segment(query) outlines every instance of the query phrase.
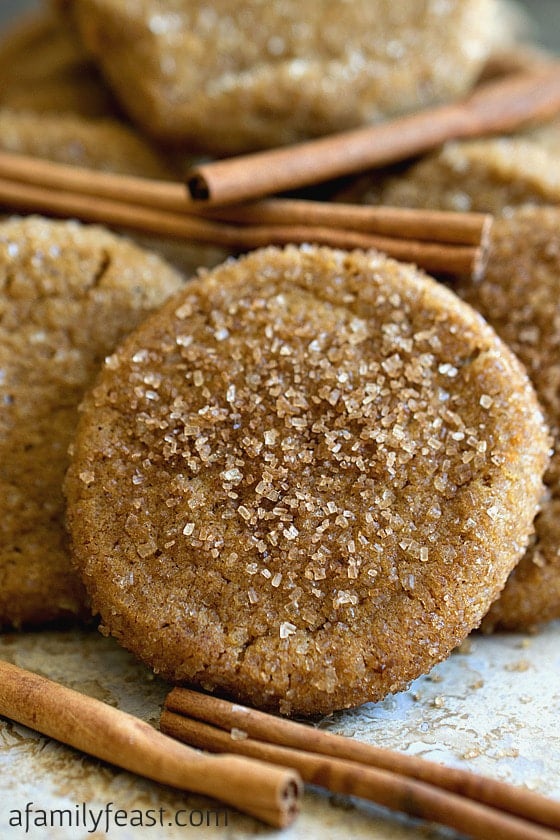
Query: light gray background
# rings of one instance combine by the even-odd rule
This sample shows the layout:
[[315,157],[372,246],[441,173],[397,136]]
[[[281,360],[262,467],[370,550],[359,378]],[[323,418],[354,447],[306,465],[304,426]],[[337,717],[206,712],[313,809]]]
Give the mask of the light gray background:
[[[539,26],[538,37],[540,41],[548,47],[560,49],[560,0],[519,0],[519,4],[527,8]],[[38,5],[38,0],[0,0],[0,25],[19,13],[27,9],[32,8]]]

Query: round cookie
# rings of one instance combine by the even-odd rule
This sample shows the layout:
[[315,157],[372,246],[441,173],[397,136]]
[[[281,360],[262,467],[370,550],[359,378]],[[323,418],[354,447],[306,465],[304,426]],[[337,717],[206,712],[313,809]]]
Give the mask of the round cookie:
[[427,156],[401,173],[373,179],[366,177],[349,188],[348,196],[363,203],[460,211],[474,211],[501,214],[506,208],[517,207],[524,204],[545,205],[560,203],[560,165],[554,150],[554,123],[528,136],[505,137],[448,143],[441,151]]
[[535,524],[535,533],[527,553],[511,574],[505,589],[484,620],[483,628],[487,630],[498,628],[513,630],[528,629],[541,622],[560,617],[560,208],[522,208],[496,220],[492,229],[489,256],[485,275],[478,284],[464,280],[455,286],[458,294],[479,310],[524,364],[534,385],[554,438],[555,448],[550,466],[545,476],[546,494]]
[[542,415],[523,367],[480,317],[450,291],[414,269],[378,254],[295,246],[260,250],[208,272],[132,334],[110,358],[84,403],[67,480],[68,520],[75,561],[105,629],[167,680],[197,684],[282,713],[322,713],[376,699],[398,690],[440,660],[478,624],[526,547],[541,491],[550,446]]
[[64,525],[64,504],[62,484],[68,460],[67,450],[77,422],[78,404],[106,355],[124,335],[182,285],[181,276],[157,257],[100,228],[31,217],[0,222],[0,627],[34,625],[52,620],[87,615],[84,593],[77,576],[71,570]]
[[535,526],[536,532],[526,555],[513,572],[503,592],[483,622],[483,629],[525,630],[560,616],[560,464],[557,450],[560,439],[560,403],[557,396],[560,379],[560,339],[557,334],[560,265],[559,252],[560,209],[538,205],[560,204],[560,168],[554,153],[558,130],[557,122],[552,122],[532,130],[532,139],[517,137],[448,144],[440,153],[426,158],[401,175],[389,178],[365,196],[367,201],[440,209],[468,209],[494,212],[497,216],[491,234],[491,244],[486,271],[479,283],[466,278],[454,284],[454,290],[481,313],[526,366],[550,425],[556,447],[545,481],[546,493]]
[[221,0],[213,5],[195,0],[136,0],[135,4],[115,0],[70,0],[69,5],[84,43],[130,116],[148,133],[163,140],[197,147],[204,153],[229,154],[288,143],[341,130],[458,97],[472,87],[494,45],[508,40],[512,22],[495,0],[453,0],[441,4],[425,0],[351,0],[277,0],[268,4],[257,0]]

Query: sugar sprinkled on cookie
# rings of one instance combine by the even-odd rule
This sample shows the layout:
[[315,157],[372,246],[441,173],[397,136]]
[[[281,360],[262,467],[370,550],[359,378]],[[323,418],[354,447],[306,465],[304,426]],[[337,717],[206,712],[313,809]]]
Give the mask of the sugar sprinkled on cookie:
[[542,622],[560,617],[560,415],[560,209],[556,207],[514,209],[506,216],[495,221],[491,237],[489,259],[484,278],[479,284],[464,280],[457,285],[458,294],[484,315],[525,366],[534,385],[554,439],[555,450],[545,477],[546,492],[539,515],[535,523],[535,535],[526,554],[512,573],[499,599],[492,607],[484,622],[485,630],[496,628],[518,630],[531,628]]
[[195,282],[131,335],[110,359],[85,401],[66,485],[69,521],[76,563],[106,631],[170,681],[189,682],[285,713],[325,712],[377,699],[400,688],[443,658],[479,623],[528,543],[550,447],[542,415],[524,370],[485,322],[453,294],[413,268],[374,254],[309,247],[269,248],[223,264]]
[[423,158],[400,174],[362,181],[356,187],[354,198],[364,203],[461,211],[475,211],[501,214],[505,210],[526,204],[539,205],[556,204],[560,202],[560,166],[553,145],[553,128],[550,127],[550,148],[538,142],[537,135],[502,137],[450,142],[440,150]]
[[461,96],[472,87],[496,41],[506,37],[511,25],[495,0],[399,0],[351,0],[276,0],[268,3],[252,0],[223,0],[214,4],[189,0],[141,0],[129,4],[118,0],[71,0],[69,5],[86,48],[92,54],[129,115],[150,135],[222,154],[285,144],[351,127]]
[[29,626],[55,620],[88,616],[82,586],[71,568],[66,541],[62,484],[68,461],[67,450],[76,426],[78,404],[86,388],[90,386],[103,360],[127,332],[182,285],[181,276],[159,258],[102,229],[71,222],[54,222],[36,217],[4,221],[0,225],[0,626]]

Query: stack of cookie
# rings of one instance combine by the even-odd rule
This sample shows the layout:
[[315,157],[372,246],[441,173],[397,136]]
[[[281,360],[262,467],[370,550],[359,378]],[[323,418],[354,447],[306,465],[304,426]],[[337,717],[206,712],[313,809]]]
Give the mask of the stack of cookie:
[[[554,178],[544,159],[555,140],[554,126],[526,138],[453,146],[372,190],[361,179],[358,199],[441,206],[469,206],[498,211],[486,277],[451,291],[418,270],[380,255],[307,246],[263,249],[235,261],[212,249],[154,243],[157,255],[103,229],[33,218],[1,222],[0,495],[5,500],[0,551],[0,623],[17,628],[99,613],[103,628],[166,679],[214,689],[286,714],[326,712],[381,698],[428,670],[479,625],[525,627],[560,614],[557,465],[549,450],[558,432],[558,346],[556,209],[518,206],[556,203]],[[513,25],[495,0],[437,3],[307,1],[186,3],[179,0],[59,0],[11,35],[1,52],[0,148],[63,162],[164,180],[178,176],[192,155],[221,155],[290,143],[453,99],[472,88],[491,53],[511,40]],[[198,277],[185,285],[185,276],[204,266]]]

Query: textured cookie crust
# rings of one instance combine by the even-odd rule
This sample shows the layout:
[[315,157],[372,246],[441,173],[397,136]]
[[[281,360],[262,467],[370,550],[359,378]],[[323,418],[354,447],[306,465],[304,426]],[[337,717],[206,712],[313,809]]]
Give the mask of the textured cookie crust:
[[528,136],[521,136],[449,143],[439,152],[428,156],[402,173],[382,180],[359,181],[352,197],[366,203],[409,207],[502,213],[504,209],[517,207],[524,204],[543,205],[560,203],[560,168],[557,152],[560,147],[558,127],[553,122]]
[[86,614],[83,590],[71,568],[66,544],[62,483],[68,460],[67,451],[77,420],[77,406],[103,360],[127,332],[182,285],[180,276],[160,259],[99,228],[32,218],[0,223],[0,627],[29,625]]
[[173,175],[161,157],[134,130],[114,119],[89,118],[72,114],[37,113],[33,111],[23,111],[0,108],[0,148],[7,151],[97,170],[136,175],[156,179],[170,179]]
[[77,566],[106,630],[168,680],[192,682],[280,712],[324,712],[377,699],[399,689],[440,660],[478,624],[528,544],[550,446],[542,414],[523,368],[482,319],[448,290],[413,269],[378,255],[310,247],[269,248],[224,264],[195,282],[127,339],[110,359],[84,404],[66,485],[69,524]]
[[547,489],[540,514],[535,523],[536,533],[525,558],[521,561],[483,624],[484,629],[529,629],[540,623],[560,616],[560,464],[558,452],[560,437],[560,209],[546,205],[560,203],[560,169],[556,152],[560,147],[558,121],[553,121],[531,131],[531,139],[519,137],[449,144],[442,152],[427,158],[402,175],[390,178],[364,195],[365,201],[439,209],[490,211],[497,215],[491,235],[491,247],[485,276],[477,284],[466,278],[453,286],[455,291],[481,313],[526,366],[550,425],[556,450],[545,479]]
[[457,292],[482,313],[524,364],[534,385],[554,438],[555,450],[545,480],[547,492],[535,524],[536,532],[526,555],[512,573],[502,594],[485,619],[483,628],[527,629],[541,622],[560,617],[560,210],[556,208],[518,209],[509,216],[495,221],[492,233],[491,248],[485,277],[477,284],[463,282],[457,286]]
[[460,95],[472,86],[493,44],[502,37],[505,25],[494,0],[448,0],[444,4],[423,0],[352,0],[274,0],[219,0],[211,5],[190,0],[72,0],[70,4],[86,47],[98,61],[104,75],[130,115],[151,134],[168,140],[195,144],[202,149],[225,153],[283,144],[355,126]]

